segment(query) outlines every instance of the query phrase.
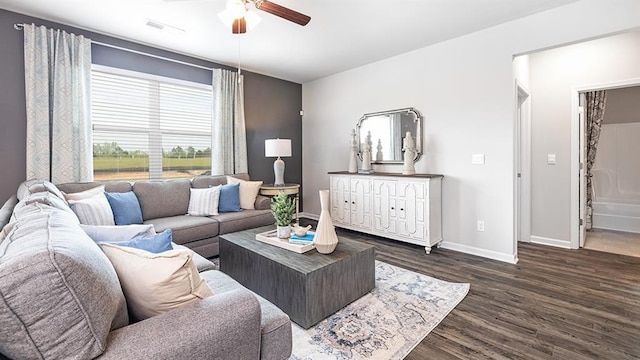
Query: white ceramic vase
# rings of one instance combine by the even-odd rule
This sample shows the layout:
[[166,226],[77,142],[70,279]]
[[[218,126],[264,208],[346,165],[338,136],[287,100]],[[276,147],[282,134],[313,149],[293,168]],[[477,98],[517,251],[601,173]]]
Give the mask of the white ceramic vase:
[[321,207],[321,212],[316,231],[315,236],[313,241],[318,252],[324,254],[332,253],[335,249],[338,243],[338,239],[331,217],[329,208],[330,204],[329,194],[330,194],[329,190],[321,190],[319,191]]

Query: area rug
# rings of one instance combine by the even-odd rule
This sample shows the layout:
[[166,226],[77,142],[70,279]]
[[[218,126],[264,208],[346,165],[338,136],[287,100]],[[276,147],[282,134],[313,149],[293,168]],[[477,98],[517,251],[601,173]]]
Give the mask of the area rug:
[[466,283],[450,283],[413,272],[376,260],[376,286],[374,290],[306,331],[293,323],[293,354],[289,360],[352,359],[402,359],[445,318],[468,293],[470,285]]

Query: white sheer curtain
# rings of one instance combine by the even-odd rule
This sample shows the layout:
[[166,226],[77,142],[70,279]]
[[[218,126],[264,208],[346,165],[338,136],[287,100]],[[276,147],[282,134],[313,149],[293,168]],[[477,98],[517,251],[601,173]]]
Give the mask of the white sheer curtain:
[[235,72],[221,69],[213,69],[214,111],[212,131],[212,175],[221,175],[248,172],[247,159],[246,133],[244,111],[244,98],[243,77]]
[[27,115],[27,179],[37,178],[50,180],[55,183],[82,181],[91,181],[93,177],[90,100],[91,40],[59,30],[47,29],[46,27],[24,24],[25,79]]

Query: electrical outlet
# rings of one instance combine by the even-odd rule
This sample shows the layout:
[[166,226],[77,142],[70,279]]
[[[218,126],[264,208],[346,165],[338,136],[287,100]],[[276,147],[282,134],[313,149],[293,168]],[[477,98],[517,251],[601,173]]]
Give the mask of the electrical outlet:
[[477,223],[477,231],[484,231],[485,229],[485,224],[483,220],[478,220]]

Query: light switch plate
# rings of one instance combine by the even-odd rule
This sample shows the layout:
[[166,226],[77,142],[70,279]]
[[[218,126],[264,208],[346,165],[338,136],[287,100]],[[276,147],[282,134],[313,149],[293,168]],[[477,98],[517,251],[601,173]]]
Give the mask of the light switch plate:
[[485,161],[485,157],[484,154],[472,154],[472,164],[479,165],[484,165]]
[[550,165],[555,165],[556,163],[556,154],[548,154],[547,157],[547,163]]

